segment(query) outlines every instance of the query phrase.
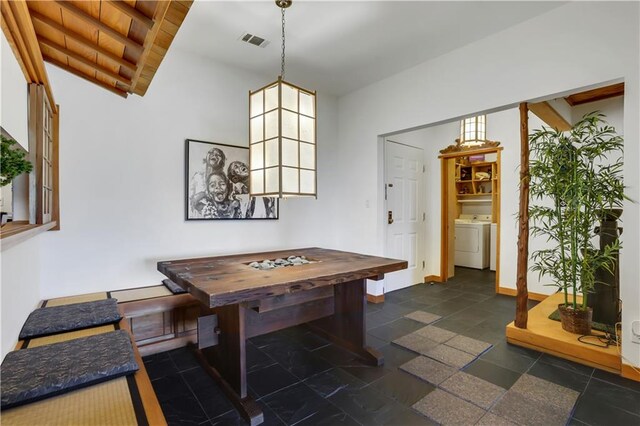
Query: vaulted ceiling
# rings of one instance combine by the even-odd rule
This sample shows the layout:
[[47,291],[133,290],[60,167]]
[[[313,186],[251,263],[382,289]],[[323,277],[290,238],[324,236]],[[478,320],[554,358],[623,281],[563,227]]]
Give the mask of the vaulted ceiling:
[[[559,1],[322,1],[294,0],[292,6],[286,10],[286,74],[289,81],[315,90],[340,96],[501,31],[568,3]],[[281,21],[280,11],[273,0],[260,1],[196,1],[175,40],[173,48],[189,51],[238,68],[265,74],[265,82],[274,79],[280,73]],[[239,41],[245,31],[271,41],[263,48]],[[481,64],[470,64],[468,68],[469,72]]]
[[2,27],[19,60],[21,66],[31,82],[45,83],[47,73],[39,63],[43,60],[126,98],[129,93],[144,95],[194,0],[110,0],[88,1],[52,0],[46,1],[2,0]]

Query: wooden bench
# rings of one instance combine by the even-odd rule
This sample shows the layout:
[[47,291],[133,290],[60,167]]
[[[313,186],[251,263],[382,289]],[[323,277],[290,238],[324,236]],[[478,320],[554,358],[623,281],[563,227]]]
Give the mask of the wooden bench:
[[[89,425],[166,425],[164,415],[157,399],[137,346],[133,345],[135,357],[140,369],[133,375],[118,378],[36,402],[2,411],[2,425],[66,424]],[[169,312],[173,315],[166,294],[160,305],[170,311],[159,309],[153,310],[148,303],[138,303],[144,299],[128,301],[119,306],[123,318],[119,323],[95,327],[48,336],[20,341],[16,346],[16,350],[44,345],[107,332],[117,329],[124,329],[132,333],[131,326],[139,318],[160,313]],[[46,300],[41,303],[41,307],[62,305],[104,299],[110,296],[107,292],[103,292],[77,296]],[[147,346],[152,345],[144,331],[146,327],[140,327],[142,340]],[[125,316],[128,309],[134,314],[133,320]],[[140,324],[150,323],[150,320],[141,320]]]
[[108,292],[107,295],[117,299],[123,314],[126,318],[140,352],[144,356],[185,346],[190,343],[197,343],[197,319],[200,314],[201,304],[188,293],[178,294],[173,294],[163,285],[154,286]]

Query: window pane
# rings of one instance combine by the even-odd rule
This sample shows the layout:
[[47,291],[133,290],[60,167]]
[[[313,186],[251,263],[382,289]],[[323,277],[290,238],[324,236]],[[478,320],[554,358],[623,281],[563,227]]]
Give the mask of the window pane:
[[293,139],[298,139],[298,114],[283,110],[282,113],[282,136]]
[[263,124],[264,116],[260,115],[260,116],[250,119],[250,130],[251,134],[250,139],[250,143],[258,142],[263,140]]
[[304,116],[300,116],[300,140],[312,143],[315,143],[315,119],[309,118]]
[[277,166],[276,168],[265,169],[265,193],[279,193],[279,175]]
[[305,194],[315,193],[315,172],[306,170],[300,170],[300,193],[307,193]]
[[251,171],[250,180],[250,187],[251,185],[250,191],[254,194],[264,194],[264,170],[255,170]]
[[310,144],[300,143],[300,167],[305,168],[311,169],[315,169],[315,146]]
[[250,170],[261,169],[264,167],[264,152],[263,143],[258,143],[250,146]]
[[270,87],[265,90],[265,111],[269,111],[278,107],[278,85],[276,84]]
[[255,93],[250,96],[250,117],[254,117],[263,113],[264,111],[263,107],[264,95],[264,91],[260,91]]
[[265,115],[265,132],[264,139],[270,139],[278,136],[278,110],[273,111]]
[[296,112],[298,111],[298,90],[286,84],[282,84],[282,107]]
[[282,170],[282,179],[283,177],[282,186],[283,192],[293,193],[297,193],[299,188],[298,175],[298,169],[293,168],[283,167]]
[[315,96],[310,95],[300,91],[300,113],[308,116],[315,117]]
[[290,139],[282,138],[282,165],[287,166],[298,167],[298,142]]
[[277,138],[266,141],[265,150],[265,167],[272,167],[278,165],[279,159],[279,155],[278,140]]

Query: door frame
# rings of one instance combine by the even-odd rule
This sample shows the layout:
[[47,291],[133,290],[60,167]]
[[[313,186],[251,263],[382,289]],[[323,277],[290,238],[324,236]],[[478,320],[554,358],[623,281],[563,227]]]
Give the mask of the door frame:
[[[422,186],[419,196],[418,203],[420,212],[422,213],[424,219],[426,212],[426,162],[424,156],[424,148],[417,146],[392,140],[386,137],[381,137],[382,160],[381,164],[382,170],[382,183],[381,187],[382,191],[381,225],[383,230],[382,234],[383,238],[383,252],[385,256],[389,256],[388,249],[387,215],[388,211],[387,188],[387,171],[386,167],[388,154],[387,155],[386,142],[393,143],[422,151],[423,157],[421,161],[423,168],[421,180]],[[419,228],[419,243],[421,247],[422,258],[417,261],[422,262],[425,267],[421,268],[421,282],[425,283],[426,253],[426,220],[422,219]],[[383,294],[386,294],[386,285],[383,289]]]
[[[441,165],[441,236],[440,259],[440,281],[444,283],[448,280],[448,271],[451,259],[449,259],[449,248],[451,244],[449,236],[450,225],[449,216],[449,207],[450,187],[448,167],[449,160],[460,157],[478,154],[488,154],[495,153],[497,156],[498,169],[501,183],[503,173],[501,167],[501,155],[502,147],[493,147],[473,150],[458,151],[440,155]],[[494,218],[496,225],[496,269],[495,290],[496,294],[500,294],[500,247],[501,225],[501,199],[502,191],[501,188],[496,197],[496,207],[495,205],[496,218]]]

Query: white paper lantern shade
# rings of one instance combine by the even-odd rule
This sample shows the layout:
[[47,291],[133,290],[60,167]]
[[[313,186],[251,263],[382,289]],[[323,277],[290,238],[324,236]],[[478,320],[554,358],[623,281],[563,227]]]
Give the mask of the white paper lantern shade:
[[317,197],[316,173],[317,169],[316,140],[316,93],[293,85],[279,78],[276,82],[249,93],[250,149],[250,195],[255,196],[283,197],[304,196]]

